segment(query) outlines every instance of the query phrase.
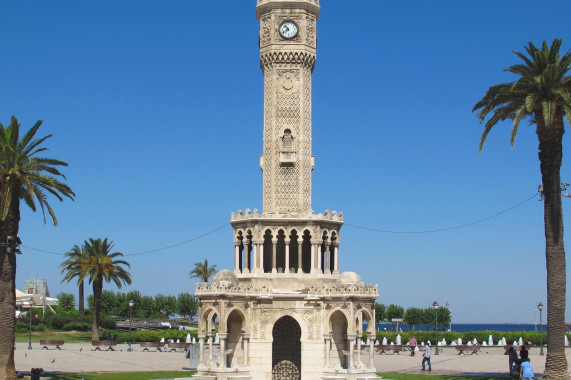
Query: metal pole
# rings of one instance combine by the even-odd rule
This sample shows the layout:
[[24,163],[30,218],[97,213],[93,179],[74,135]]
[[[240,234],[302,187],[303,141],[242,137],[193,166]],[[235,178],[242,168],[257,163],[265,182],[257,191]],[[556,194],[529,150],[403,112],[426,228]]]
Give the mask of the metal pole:
[[30,307],[29,314],[29,343],[28,350],[31,350],[32,348],[31,338],[32,334],[32,307]]
[[129,340],[128,347],[127,351],[130,352],[132,351],[131,344],[131,338],[132,320],[132,311],[133,307],[130,302],[129,307],[130,305],[130,315],[129,322],[130,320],[129,327]]
[[542,356],[544,355],[543,344],[543,332],[542,315],[542,307],[540,310],[540,327],[541,331],[540,344],[540,356]]
[[436,350],[435,355],[439,355],[438,342],[438,308],[436,308],[436,348],[435,346]]

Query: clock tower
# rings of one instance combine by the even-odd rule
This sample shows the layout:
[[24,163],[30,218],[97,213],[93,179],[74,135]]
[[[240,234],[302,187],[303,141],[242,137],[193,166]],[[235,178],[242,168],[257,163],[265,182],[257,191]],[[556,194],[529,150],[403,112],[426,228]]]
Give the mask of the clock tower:
[[374,339],[369,339],[367,354],[361,347],[365,330],[370,338],[375,336],[375,319],[374,302],[378,295],[377,286],[365,285],[359,275],[353,272],[340,272],[340,231],[343,224],[343,213],[329,210],[314,215],[311,205],[313,158],[312,152],[312,73],[315,66],[317,34],[316,27],[320,9],[319,0],[257,0],[256,14],[260,24],[259,40],[260,64],[264,77],[264,95],[263,148],[259,163],[263,173],[263,211],[246,209],[232,213],[230,222],[234,231],[234,270],[222,270],[215,275],[210,284],[198,284],[195,293],[199,300],[198,321],[198,361],[196,378],[202,380],[311,380],[318,379],[375,380]]
[[315,65],[317,36],[316,25],[320,9],[318,2],[314,0],[258,0],[257,17],[260,22],[260,63],[264,76],[264,108],[263,153],[259,162],[263,172],[263,213],[268,214],[281,214],[290,213],[296,216],[308,215],[312,213],[311,204],[311,173],[314,167],[314,157],[311,150],[312,145],[311,102],[311,77]]

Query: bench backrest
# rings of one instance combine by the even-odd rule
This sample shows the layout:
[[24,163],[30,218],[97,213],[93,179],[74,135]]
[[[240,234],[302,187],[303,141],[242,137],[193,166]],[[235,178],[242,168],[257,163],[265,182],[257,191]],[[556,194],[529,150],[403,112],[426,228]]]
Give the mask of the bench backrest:
[[40,344],[45,345],[62,345],[64,344],[64,340],[40,340]]

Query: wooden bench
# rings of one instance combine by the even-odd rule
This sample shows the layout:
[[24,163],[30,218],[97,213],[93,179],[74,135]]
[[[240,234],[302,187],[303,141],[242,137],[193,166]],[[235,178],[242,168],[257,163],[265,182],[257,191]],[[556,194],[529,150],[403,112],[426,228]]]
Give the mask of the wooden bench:
[[454,346],[457,351],[459,351],[458,354],[459,355],[467,353],[471,351],[471,354],[479,354],[477,353],[481,351],[481,346],[477,345],[458,345]]
[[155,352],[156,351],[162,352],[162,347],[163,349],[166,343],[164,342],[140,342],[140,346],[143,347],[143,351],[145,351],[150,352],[149,348],[155,348]]
[[48,346],[55,346],[54,350],[55,349],[61,350],[61,346],[64,344],[64,340],[40,340],[40,345],[43,345],[42,349],[48,349]]
[[116,351],[113,347],[117,345],[117,341],[114,341],[107,340],[103,341],[92,341],[92,346],[96,347],[91,351],[101,351],[101,347],[107,347],[106,351]]
[[170,342],[172,343],[168,343],[168,348],[170,352],[180,350],[183,352],[187,350],[189,350],[188,349],[192,343],[180,342]]
[[388,345],[378,344],[377,347],[376,347],[380,355],[381,354],[386,353],[386,351],[393,351],[393,355],[395,353],[400,355],[400,351],[403,351],[403,346],[402,344],[398,345],[394,344],[392,345]]

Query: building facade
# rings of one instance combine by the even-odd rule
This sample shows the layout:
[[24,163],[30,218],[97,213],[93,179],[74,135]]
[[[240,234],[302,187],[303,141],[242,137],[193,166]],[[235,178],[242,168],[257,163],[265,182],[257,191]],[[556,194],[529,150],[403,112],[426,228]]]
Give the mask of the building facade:
[[[263,173],[263,212],[249,209],[232,213],[231,221],[234,231],[234,269],[217,272],[210,284],[197,285],[196,296],[200,299],[198,332],[200,357],[196,379],[375,379],[373,338],[366,347],[361,344],[363,320],[368,320],[368,336],[375,336],[374,302],[378,295],[377,287],[364,284],[355,272],[339,272],[340,250],[340,230],[343,224],[343,213],[327,210],[316,215],[311,208],[311,176],[315,163],[312,153],[311,82],[316,57],[317,25],[320,8],[319,0],[258,0],[256,9],[260,27],[260,63],[264,78],[264,106],[263,151],[259,162]],[[218,346],[213,342],[217,333],[219,340]]]

